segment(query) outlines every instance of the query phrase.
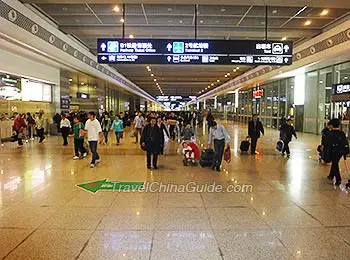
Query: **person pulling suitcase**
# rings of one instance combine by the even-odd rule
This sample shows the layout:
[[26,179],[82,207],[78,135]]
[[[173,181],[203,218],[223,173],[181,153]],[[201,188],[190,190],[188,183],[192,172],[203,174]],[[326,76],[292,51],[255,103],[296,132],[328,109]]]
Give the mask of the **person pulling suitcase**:
[[225,148],[225,143],[227,147],[228,144],[229,146],[230,138],[230,137],[227,132],[223,125],[219,124],[218,125],[216,121],[213,121],[209,133],[208,148],[211,148],[213,144],[214,146],[214,150],[215,154],[214,155],[214,159],[212,167],[212,169],[217,171],[220,172],[220,168]]

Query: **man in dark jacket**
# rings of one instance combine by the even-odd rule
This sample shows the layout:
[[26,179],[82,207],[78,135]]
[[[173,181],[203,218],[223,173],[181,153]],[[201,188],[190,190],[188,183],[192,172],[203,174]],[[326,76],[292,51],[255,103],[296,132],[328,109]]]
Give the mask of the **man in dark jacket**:
[[339,162],[342,157],[346,160],[346,156],[349,152],[349,144],[345,134],[340,128],[340,123],[339,119],[332,119],[329,123],[333,129],[328,133],[326,141],[331,161],[331,167],[330,172],[327,178],[332,182],[335,177],[336,179],[335,185],[338,186],[341,184],[341,177],[339,167]]
[[141,140],[141,145],[143,149],[147,152],[147,168],[151,170],[151,164],[152,154],[153,156],[153,168],[157,170],[157,162],[159,151],[160,151],[161,141],[162,136],[160,128],[157,126],[156,122],[157,122],[155,117],[151,117],[150,119],[150,123],[145,126],[142,133]]
[[290,157],[290,153],[289,144],[292,139],[292,135],[293,136],[297,139],[297,136],[294,128],[292,125],[292,119],[287,119],[286,123],[280,127],[280,138],[284,143],[283,149],[282,152],[282,156],[284,156],[286,152],[287,154],[288,159]]
[[251,139],[251,154],[254,155],[256,154],[256,150],[257,142],[260,137],[260,133],[262,133],[264,136],[264,129],[262,123],[258,120],[258,116],[255,114],[254,114],[251,121],[249,121],[248,126],[248,134]]

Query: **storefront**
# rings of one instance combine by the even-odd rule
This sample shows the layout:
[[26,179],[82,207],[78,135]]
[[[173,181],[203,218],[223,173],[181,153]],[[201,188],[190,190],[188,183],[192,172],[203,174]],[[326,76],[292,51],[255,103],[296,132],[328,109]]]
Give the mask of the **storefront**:
[[238,106],[238,121],[243,122],[247,122],[251,118],[252,114],[258,114],[264,126],[274,128],[278,128],[279,120],[282,116],[287,117],[294,117],[294,78],[287,78],[268,83],[263,85],[254,87],[253,89],[243,90],[239,91]]
[[304,112],[305,116],[304,121],[304,132],[319,134],[326,125],[327,121],[332,118],[338,118],[343,120],[342,124],[345,129],[348,125],[348,119],[350,115],[349,109],[350,105],[350,97],[345,92],[341,93],[337,93],[336,88],[341,85],[350,81],[350,62],[347,62],[338,64],[315,70],[306,73],[305,98]]

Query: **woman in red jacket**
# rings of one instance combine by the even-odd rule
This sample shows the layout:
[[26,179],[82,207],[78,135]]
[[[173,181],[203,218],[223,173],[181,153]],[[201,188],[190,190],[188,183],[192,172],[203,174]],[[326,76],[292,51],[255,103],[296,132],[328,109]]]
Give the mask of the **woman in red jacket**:
[[24,119],[24,115],[22,114],[18,114],[15,119],[13,125],[13,129],[17,136],[18,140],[18,146],[20,149],[23,145],[23,143],[22,141],[24,129],[26,126],[25,120]]

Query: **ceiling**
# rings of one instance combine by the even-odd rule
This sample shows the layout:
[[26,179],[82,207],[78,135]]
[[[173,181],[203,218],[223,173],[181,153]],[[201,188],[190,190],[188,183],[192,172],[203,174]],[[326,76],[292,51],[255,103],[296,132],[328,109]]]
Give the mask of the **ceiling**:
[[[54,1],[34,0],[24,0],[24,2],[31,3],[58,24],[59,28],[66,33],[73,35],[88,47],[92,52],[96,54],[96,39],[100,37],[122,37],[122,10],[114,12],[115,3],[98,4],[102,2],[115,2],[109,1],[90,0],[86,1],[74,0],[75,4],[61,3],[69,1],[61,0]],[[234,73],[232,66],[186,66],[180,67],[175,65],[151,66],[152,71],[147,71],[146,66],[134,65],[119,65],[114,67],[136,84],[154,96],[161,93],[150,74],[154,74],[162,90],[165,95],[199,95],[199,91],[204,90],[210,86],[212,88],[221,84],[226,81],[235,77],[252,67],[242,67]],[[195,14],[195,5],[177,4],[143,4],[125,4],[126,17],[125,22],[125,37],[132,35],[136,38],[194,38]],[[264,39],[265,31],[265,7],[261,5],[205,5],[197,4],[198,39]],[[284,37],[296,43],[321,33],[324,28],[349,13],[350,9],[342,8],[349,1],[344,1],[344,5],[338,0],[336,8],[322,7],[304,7],[305,1],[292,1],[295,5],[287,6],[268,6],[268,40],[280,40]],[[325,15],[320,15],[324,9],[328,10]],[[306,27],[305,22],[309,20],[311,24]],[[291,0],[286,0],[280,5],[284,5]],[[226,73],[231,74],[225,78]],[[242,4],[244,1],[236,1]],[[216,83],[212,87],[210,83]],[[122,5],[118,4],[121,10]],[[142,2],[150,2],[146,0]],[[250,4],[250,0],[246,1]]]

